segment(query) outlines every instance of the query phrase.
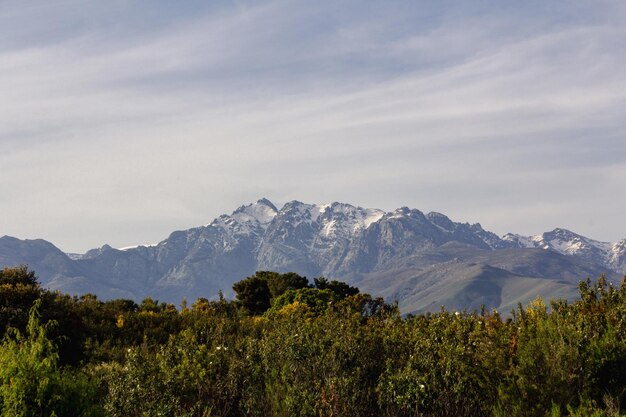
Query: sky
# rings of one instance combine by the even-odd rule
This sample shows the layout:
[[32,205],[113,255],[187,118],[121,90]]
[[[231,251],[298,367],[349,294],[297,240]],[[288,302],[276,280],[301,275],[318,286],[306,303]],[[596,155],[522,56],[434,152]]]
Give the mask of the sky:
[[444,213],[456,221],[476,223],[500,235],[509,232],[530,235],[562,227],[604,242],[626,238],[626,1],[417,1],[281,1],[0,0],[0,234],[26,239],[45,238],[67,252],[83,252],[106,243],[116,247],[159,242],[173,231],[198,226],[264,196],[279,206],[292,199],[315,204],[337,201],[389,211],[402,206]]

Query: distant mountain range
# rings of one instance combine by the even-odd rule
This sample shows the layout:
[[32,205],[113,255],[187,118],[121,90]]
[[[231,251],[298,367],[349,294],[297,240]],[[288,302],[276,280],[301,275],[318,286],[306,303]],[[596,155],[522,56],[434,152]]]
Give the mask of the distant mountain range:
[[458,223],[439,213],[427,213],[404,207],[391,212],[363,208],[341,203],[318,205],[291,201],[279,209],[265,198],[254,203],[242,206],[229,215],[222,215],[205,226],[174,232],[166,239],[155,245],[116,249],[106,245],[83,254],[66,254],[49,242],[42,240],[22,240],[7,236],[0,238],[0,266],[27,264],[36,271],[42,284],[49,288],[73,294],[94,293],[101,298],[129,298],[140,300],[147,296],[176,303],[185,298],[192,301],[199,297],[214,298],[220,289],[232,296],[231,284],[259,270],[294,271],[311,278],[322,276],[345,281],[375,295],[384,296],[387,301],[398,301],[402,312],[436,311],[443,305],[451,309],[478,309],[481,305],[506,311],[537,296],[576,298],[578,280],[605,274],[609,279],[616,280],[626,273],[626,239],[616,243],[598,242],[561,228],[532,237],[509,234],[502,237],[483,229],[480,224]]

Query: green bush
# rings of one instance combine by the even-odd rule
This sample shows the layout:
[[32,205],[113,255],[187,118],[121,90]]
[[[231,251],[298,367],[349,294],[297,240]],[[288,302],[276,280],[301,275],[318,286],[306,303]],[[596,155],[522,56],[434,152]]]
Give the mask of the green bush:
[[[548,306],[540,299],[520,307],[505,320],[496,312],[450,312],[402,317],[396,307],[341,283],[317,278],[312,288],[298,274],[259,273],[243,282],[240,301],[198,299],[189,309],[184,302],[181,310],[148,298],[139,305],[129,300],[100,301],[94,296],[71,297],[39,288],[32,273],[23,268],[6,271],[0,289],[0,305],[21,327],[11,329],[3,336],[0,352],[0,416],[90,416],[287,417],[296,416],[329,417],[489,416],[500,417],[619,417],[626,407],[626,280],[615,288],[604,279],[580,282],[580,299],[572,303],[557,299]],[[40,300],[32,310],[25,302],[36,294]],[[264,308],[253,307],[261,294]],[[61,360],[63,345],[68,359]]]
[[98,407],[94,405],[97,392],[97,385],[79,372],[58,368],[58,356],[55,346],[47,335],[49,329],[54,323],[40,324],[38,309],[41,303],[37,301],[30,311],[26,334],[22,335],[17,329],[10,329],[3,339],[0,349],[0,415],[4,417],[20,417],[51,416],[64,417],[101,415]]

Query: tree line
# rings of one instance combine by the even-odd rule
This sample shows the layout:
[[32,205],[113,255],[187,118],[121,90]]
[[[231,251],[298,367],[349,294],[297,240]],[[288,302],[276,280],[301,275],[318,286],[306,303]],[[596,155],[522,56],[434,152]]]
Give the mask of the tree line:
[[535,300],[504,318],[497,311],[455,312],[403,316],[396,307],[342,282],[316,278],[312,283],[298,274],[261,271],[234,284],[236,300],[199,298],[190,306],[185,302],[179,307],[147,298],[138,304],[131,300],[99,300],[95,295],[71,296],[41,288],[34,272],[23,266],[0,270],[0,416],[359,416],[621,416],[626,406],[626,278],[617,288],[603,279],[580,281],[580,299],[574,302]]

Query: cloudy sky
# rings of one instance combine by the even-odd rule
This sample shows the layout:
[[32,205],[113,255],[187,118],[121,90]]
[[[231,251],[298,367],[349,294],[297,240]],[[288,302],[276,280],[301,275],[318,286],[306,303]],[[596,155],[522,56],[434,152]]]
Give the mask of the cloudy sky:
[[260,1],[0,0],[0,235],[48,239],[65,251],[79,252],[108,243],[117,247],[162,241],[172,231],[204,224],[244,203],[267,197],[278,205],[294,199],[314,203],[338,201],[388,210],[403,206],[444,213],[457,221],[477,222],[497,233],[535,234],[561,226],[599,240],[614,241],[626,236],[626,1],[606,1]]

